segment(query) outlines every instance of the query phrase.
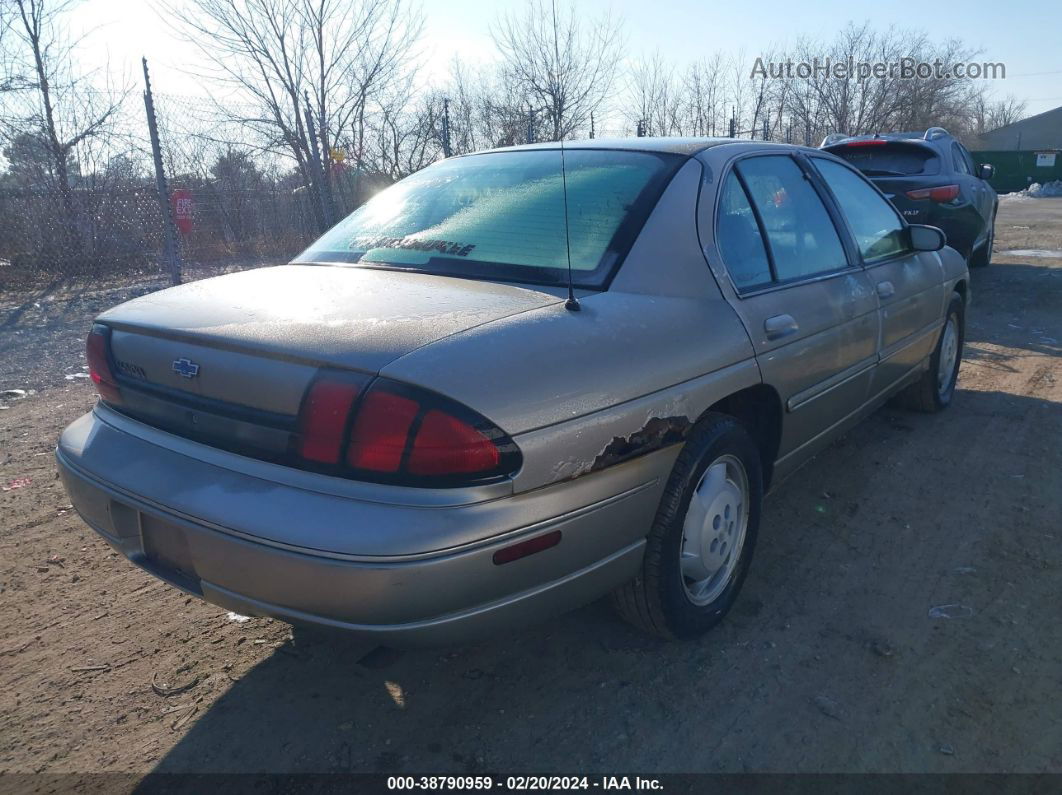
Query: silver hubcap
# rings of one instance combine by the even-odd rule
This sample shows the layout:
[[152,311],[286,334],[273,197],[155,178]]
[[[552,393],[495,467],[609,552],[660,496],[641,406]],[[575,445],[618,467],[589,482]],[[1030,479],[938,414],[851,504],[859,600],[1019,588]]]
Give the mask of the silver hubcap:
[[683,524],[683,536],[680,551],[680,568],[688,598],[696,605],[706,605],[716,600],[727,586],[741,556],[747,527],[749,493],[747,476],[740,460],[730,455],[724,455],[714,461],[703,474],[691,498]]
[[953,315],[949,317],[943,332],[937,377],[938,381],[938,394],[945,395],[950,387],[958,362],[958,332],[956,320]]

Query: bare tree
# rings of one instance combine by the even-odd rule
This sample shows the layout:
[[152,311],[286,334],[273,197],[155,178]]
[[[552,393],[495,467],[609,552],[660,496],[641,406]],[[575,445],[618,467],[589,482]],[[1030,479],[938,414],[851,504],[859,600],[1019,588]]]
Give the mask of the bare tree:
[[177,29],[203,52],[212,68],[207,76],[219,82],[223,89],[260,109],[257,114],[235,116],[261,138],[263,148],[285,151],[294,159],[306,185],[312,185],[317,198],[314,207],[319,227],[326,228],[335,220],[333,185],[329,178],[329,151],[341,140],[353,141],[355,166],[360,168],[366,150],[366,125],[378,98],[410,70],[422,24],[420,14],[405,0],[189,0],[193,13],[178,9],[168,0],[160,0]]
[[558,13],[555,0],[547,6],[542,0],[528,0],[522,12],[505,14],[491,32],[502,57],[504,77],[532,103],[531,112],[544,115],[548,140],[562,140],[588,125],[591,114],[600,108],[612,92],[622,45],[621,25],[607,14],[584,25],[570,6],[565,13]]
[[77,71],[71,55],[79,42],[70,40],[65,28],[65,15],[75,0],[5,0],[7,14],[4,47],[12,64],[18,69],[16,77],[5,81],[8,93],[18,93],[25,100],[22,113],[9,107],[0,120],[0,128],[8,139],[36,139],[48,156],[48,177],[51,187],[59,192],[66,222],[63,226],[66,256],[77,256],[81,248],[78,238],[80,226],[78,209],[74,200],[71,169],[77,165],[74,158],[79,146],[103,135],[118,112],[127,92],[101,92],[90,87],[91,76]]
[[631,67],[625,116],[628,123],[645,135],[658,136],[681,135],[685,132],[680,115],[679,106],[681,91],[676,81],[673,65],[665,61],[657,51],[650,58],[635,62]]

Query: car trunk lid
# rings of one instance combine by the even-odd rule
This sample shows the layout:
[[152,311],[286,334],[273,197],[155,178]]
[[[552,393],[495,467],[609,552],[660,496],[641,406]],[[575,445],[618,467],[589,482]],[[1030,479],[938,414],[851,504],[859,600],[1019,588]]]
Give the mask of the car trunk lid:
[[123,396],[122,410],[144,422],[224,448],[249,451],[266,458],[284,455],[306,388],[321,366],[375,375],[383,366],[412,351],[453,334],[518,313],[561,302],[562,297],[544,289],[416,273],[344,267],[302,265],[258,269],[192,283],[134,299],[102,314],[97,321],[110,329],[110,353]]

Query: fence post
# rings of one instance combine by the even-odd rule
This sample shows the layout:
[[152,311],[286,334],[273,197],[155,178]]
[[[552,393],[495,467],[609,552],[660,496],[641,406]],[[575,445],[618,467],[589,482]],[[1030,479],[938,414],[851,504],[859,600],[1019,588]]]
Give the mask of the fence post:
[[158,197],[163,224],[164,238],[164,255],[174,286],[182,282],[182,264],[166,179],[158,131],[157,122],[146,57],[142,61],[145,85],[144,100],[154,164]]

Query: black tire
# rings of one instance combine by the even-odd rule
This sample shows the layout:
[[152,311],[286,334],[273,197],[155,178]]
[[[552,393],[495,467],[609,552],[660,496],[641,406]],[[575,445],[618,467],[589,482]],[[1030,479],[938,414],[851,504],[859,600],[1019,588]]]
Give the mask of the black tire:
[[[613,604],[622,617],[642,630],[668,639],[693,637],[705,633],[721,621],[735,601],[746,576],[756,542],[762,499],[762,468],[757,447],[748,433],[740,423],[728,415],[709,413],[695,426],[674,466],[648,537],[642,570],[635,579],[612,593]],[[684,521],[694,492],[709,466],[724,456],[739,461],[744,470],[748,488],[747,520],[743,545],[724,589],[709,604],[697,605],[689,598],[680,565]]]
[[[964,302],[960,295],[953,293],[946,318],[930,361],[930,366],[918,381],[908,387],[897,396],[898,402],[906,408],[927,413],[939,412],[951,404],[962,356],[964,340]],[[954,318],[957,326],[957,349],[953,366],[944,390],[940,388],[939,377],[941,365],[941,357],[947,323]]]

